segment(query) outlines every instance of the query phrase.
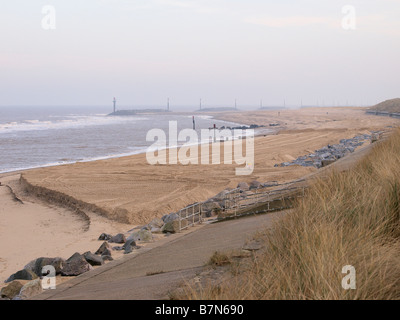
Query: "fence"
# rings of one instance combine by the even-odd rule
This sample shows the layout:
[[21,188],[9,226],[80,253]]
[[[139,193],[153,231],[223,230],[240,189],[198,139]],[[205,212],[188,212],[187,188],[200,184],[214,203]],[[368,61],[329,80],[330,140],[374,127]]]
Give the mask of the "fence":
[[267,191],[256,189],[254,193],[250,194],[245,194],[239,191],[237,191],[227,199],[225,201],[224,211],[222,215],[223,218],[234,217],[255,213],[263,213],[281,210],[288,209],[293,207],[293,200],[304,197],[306,187],[290,187],[282,189]]
[[177,212],[177,214],[179,217],[179,230],[181,231],[187,228],[196,224],[197,223],[202,223],[203,218],[202,217],[202,203],[195,203],[184,208]]
[[[222,204],[222,208],[218,218],[223,219],[250,214],[270,212],[292,208],[293,200],[300,197],[304,197],[306,186],[301,187],[289,187],[276,190],[266,190],[266,188],[255,189],[255,193],[250,193],[244,192],[239,189],[235,189],[228,192],[221,201],[214,201]],[[203,208],[206,202],[200,202],[188,206],[178,211],[177,214],[179,217],[179,230],[181,231],[197,224],[201,224],[204,219],[203,215],[210,211]]]

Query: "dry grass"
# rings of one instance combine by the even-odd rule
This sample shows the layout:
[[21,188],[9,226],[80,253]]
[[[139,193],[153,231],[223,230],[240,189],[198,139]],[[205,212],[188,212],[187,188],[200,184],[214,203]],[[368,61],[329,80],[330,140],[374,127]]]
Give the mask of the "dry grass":
[[[206,287],[186,290],[186,299],[228,299],[232,300],[249,299],[400,299],[400,247],[399,243],[400,225],[400,130],[396,130],[388,140],[377,144],[369,155],[350,171],[342,173],[332,172],[328,177],[316,182],[310,189],[309,194],[299,202],[297,207],[276,224],[274,228],[260,236],[266,243],[266,250],[254,257],[248,267],[217,287],[211,285]],[[356,270],[356,290],[346,290],[342,289],[342,268],[346,265],[353,265]]]
[[231,263],[232,262],[231,259],[228,254],[222,252],[216,251],[210,258],[207,264],[214,267],[226,265]]

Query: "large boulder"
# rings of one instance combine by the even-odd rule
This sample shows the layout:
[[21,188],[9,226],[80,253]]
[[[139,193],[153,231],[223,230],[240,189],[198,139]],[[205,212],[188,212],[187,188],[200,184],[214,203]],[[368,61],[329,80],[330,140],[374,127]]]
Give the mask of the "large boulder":
[[109,256],[111,257],[112,255],[111,250],[108,248],[106,248],[101,255],[102,259],[104,256]]
[[43,289],[42,287],[42,283],[41,279],[36,279],[34,280],[29,282],[24,285],[21,289],[18,296],[17,295],[18,299],[22,299],[23,300],[28,299],[41,293],[42,293]]
[[176,213],[170,213],[170,214],[163,217],[164,224],[167,224],[168,223],[179,219],[179,215]]
[[178,220],[174,220],[166,223],[164,225],[161,229],[162,232],[165,233],[175,233],[180,231],[179,226],[179,222]]
[[114,260],[111,255],[102,255],[101,257],[103,261],[103,262],[108,261],[112,261]]
[[111,235],[104,233],[103,233],[99,236],[98,240],[105,241],[107,241],[111,239],[112,237]]
[[124,243],[126,242],[126,238],[124,234],[120,233],[116,235],[112,237],[110,237],[112,238],[108,240],[108,242],[113,243]]
[[25,269],[22,269],[11,275],[5,282],[6,283],[13,282],[11,281],[18,280],[33,280],[39,277],[33,272],[33,271]]
[[[210,217],[217,212],[219,212],[220,211],[222,207],[220,203],[210,200],[212,201],[207,201],[203,203],[202,202],[201,208],[203,214],[204,212],[206,217]],[[225,204],[224,205],[225,207]]]
[[153,240],[153,236],[151,232],[151,231],[143,229],[142,230],[132,233],[127,239],[127,241],[132,240],[136,241],[135,242],[139,241],[144,242],[152,242]]
[[163,220],[159,218],[156,218],[152,220],[148,225],[151,231],[152,228],[160,228],[164,225],[164,221]]
[[134,250],[132,249],[137,249],[139,248],[136,244],[135,240],[131,239],[128,238],[128,239],[124,245],[123,246],[124,254],[128,254],[132,252]]
[[165,233],[173,233],[180,232],[179,224],[181,227],[182,228],[188,225],[188,224],[187,220],[181,220],[180,224],[178,219],[173,221],[171,221],[165,224],[164,225],[161,229],[162,232]]
[[237,186],[237,188],[241,190],[242,191],[248,191],[250,189],[249,185],[245,182],[240,182]]
[[331,158],[332,154],[331,156],[331,153],[327,152],[325,153],[320,154],[320,158],[325,159],[327,159]]
[[151,231],[152,234],[162,233],[161,228],[153,227],[152,227],[150,231]]
[[67,260],[66,259],[66,264],[61,271],[62,276],[77,276],[93,269],[93,268],[86,260],[84,256],[78,253],[76,253],[72,256]]
[[202,212],[210,212],[214,210],[215,209],[221,209],[221,205],[217,202],[213,201],[209,201],[202,203],[201,209],[202,207]]
[[66,263],[65,260],[59,257],[53,258],[40,257],[32,261],[25,266],[24,269],[30,270],[34,272],[38,277],[42,276],[42,271],[43,267],[47,266],[51,266],[55,268],[56,274],[60,274],[62,269]]
[[86,251],[83,255],[86,260],[90,265],[95,266],[102,265],[104,262],[102,258],[97,255],[94,254],[89,251],[87,253]]
[[325,167],[331,165],[329,164],[333,164],[336,160],[322,160],[321,163],[321,167]]
[[12,299],[19,294],[19,293],[21,289],[24,285],[21,281],[15,280],[11,282],[7,285],[8,286],[2,288],[0,294],[1,297],[3,298]]
[[107,242],[103,242],[101,246],[99,248],[95,253],[97,255],[102,255],[100,256],[107,255],[109,252],[111,256],[110,246]]
[[249,186],[250,190],[255,189],[257,189],[261,187],[261,183],[259,181],[255,180],[251,182]]

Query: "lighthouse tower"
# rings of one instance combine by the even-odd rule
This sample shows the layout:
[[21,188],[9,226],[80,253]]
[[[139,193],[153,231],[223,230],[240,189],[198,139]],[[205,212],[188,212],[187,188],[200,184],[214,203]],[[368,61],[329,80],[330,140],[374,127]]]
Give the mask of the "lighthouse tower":
[[116,110],[116,99],[114,96],[113,103],[113,111],[115,114]]

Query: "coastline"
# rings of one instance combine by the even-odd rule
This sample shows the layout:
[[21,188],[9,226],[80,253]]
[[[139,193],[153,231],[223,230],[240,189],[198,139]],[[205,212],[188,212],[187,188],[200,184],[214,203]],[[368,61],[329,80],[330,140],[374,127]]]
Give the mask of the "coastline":
[[[16,168],[18,169],[0,171],[0,178],[5,175],[16,173],[20,173],[25,171],[58,166],[69,165],[77,163],[93,162],[94,161],[105,160],[132,156],[146,153],[148,146],[144,146],[142,147],[134,147],[136,148],[140,148],[134,151],[118,153],[109,155],[90,157],[84,158],[80,160],[66,161],[62,161],[45,163],[38,165],[21,168]],[[228,120],[220,119],[216,119],[213,115],[203,114],[195,114],[199,117],[203,119],[212,119],[223,122],[225,124],[229,124],[233,126],[245,126],[244,124],[233,122]],[[167,115],[174,115],[183,116],[191,118],[193,113],[181,112],[171,112]],[[179,148],[180,145],[176,146],[168,146],[167,149],[175,148]],[[141,114],[142,115],[153,115],[148,113]],[[119,116],[124,118],[129,116]],[[200,141],[198,144],[205,143]],[[160,113],[155,114],[159,115]]]
[[[4,205],[0,213],[4,214],[7,210],[7,216],[15,215],[25,222],[20,226],[10,226],[11,222],[6,219],[2,219],[2,226],[0,223],[0,231],[4,230],[2,242],[0,260],[0,289],[6,285],[2,282],[10,275],[16,271],[22,269],[28,262],[41,256],[60,257],[66,259],[75,252],[96,251],[99,244],[98,237],[103,232],[116,233],[124,233],[140,226],[131,224],[126,221],[117,221],[108,219],[100,207],[76,200],[66,194],[43,188],[39,188],[41,192],[38,192],[38,188],[32,188],[21,175],[33,171],[48,168],[55,168],[63,166],[68,166],[78,163],[89,163],[104,160],[127,158],[138,155],[144,155],[148,148],[134,152],[68,163],[52,164],[10,171],[0,173],[0,187],[8,187],[12,194],[17,193],[18,197],[23,199],[23,206],[15,206],[11,195],[6,192],[0,194],[1,201]],[[12,248],[6,248],[7,242],[14,243],[10,238],[16,238],[20,235],[19,230],[29,233],[40,229],[40,233],[32,234],[28,237],[32,249],[23,250],[17,254]],[[60,240],[66,242],[65,249],[59,241],[53,241],[53,236],[56,229]],[[113,251],[114,259],[119,259],[124,255],[120,252]],[[78,241],[75,239],[77,235],[86,235]],[[201,114],[202,117],[212,118],[212,116]],[[40,197],[40,193],[46,193],[46,197]],[[43,227],[51,231],[43,233]],[[240,124],[231,122],[232,125],[243,126]],[[158,241],[161,236],[154,235]],[[18,223],[15,218],[12,223]],[[16,227],[19,232],[14,232]],[[48,221],[54,221],[51,225]],[[8,232],[4,231],[9,228]],[[72,235],[73,231],[76,235]]]
[[[66,259],[76,251],[81,253],[91,250],[96,250],[99,245],[97,238],[103,232],[112,233],[125,232],[139,225],[150,222],[151,218],[175,211],[191,203],[206,200],[228,187],[236,187],[238,182],[257,180],[262,182],[271,181],[287,182],[316,171],[315,168],[292,167],[288,168],[274,168],[273,164],[289,160],[331,143],[337,143],[340,139],[351,137],[359,133],[396,124],[394,119],[375,117],[371,119],[354,110],[341,116],[345,120],[336,119],[336,114],[329,109],[330,115],[325,115],[328,109],[324,109],[316,116],[311,117],[309,112],[293,114],[294,119],[286,119],[286,126],[277,130],[275,134],[256,137],[255,142],[256,157],[255,164],[255,171],[250,177],[235,177],[234,172],[235,166],[208,166],[205,171],[203,166],[149,166],[145,161],[144,154],[88,162],[26,170],[0,174],[0,182],[22,174],[32,183],[38,186],[66,194],[73,198],[98,207],[108,212],[120,208],[137,215],[141,216],[141,220],[120,220],[107,213],[100,215],[89,211],[91,222],[90,226],[86,231],[84,221],[74,215],[70,208],[47,203],[27,194],[24,202],[29,206],[36,206],[34,211],[24,212],[23,207],[13,203],[7,194],[1,194],[2,200],[7,199],[7,211],[1,212],[9,218],[14,215],[15,219],[4,221],[0,228],[2,234],[1,251],[7,264],[15,266],[11,273],[9,267],[4,271],[0,268],[1,279],[20,269],[31,260],[40,256],[61,256]],[[22,234],[28,234],[32,237],[31,248],[15,256],[10,244],[17,243]],[[260,125],[275,121],[272,112],[255,112]],[[48,230],[50,235],[59,234],[58,244],[44,241],[39,235],[44,230]],[[240,116],[246,121],[254,122],[251,114],[243,114],[224,115],[228,118]],[[21,214],[27,222],[25,228],[19,227],[16,214]],[[32,258],[27,255],[28,250],[32,251]],[[353,123],[353,128],[348,128],[349,123]],[[0,260],[0,267],[5,264]]]

